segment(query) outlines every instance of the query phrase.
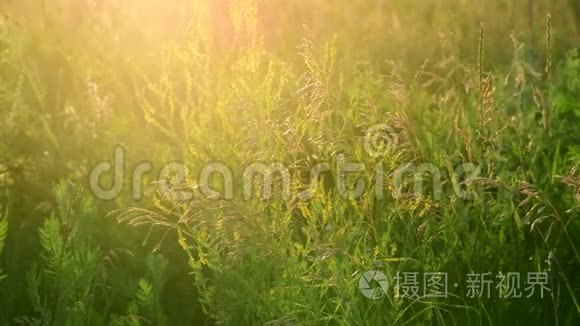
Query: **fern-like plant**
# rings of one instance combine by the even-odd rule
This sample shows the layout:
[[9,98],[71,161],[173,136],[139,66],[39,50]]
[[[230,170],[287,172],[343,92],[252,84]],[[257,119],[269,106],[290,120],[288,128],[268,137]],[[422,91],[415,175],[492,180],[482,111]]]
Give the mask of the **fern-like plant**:
[[[7,236],[8,230],[8,223],[7,218],[5,213],[3,213],[0,209],[0,255],[1,257],[4,247],[4,242]],[[8,276],[4,274],[4,273],[2,268],[0,266],[0,282],[6,278]]]
[[47,218],[39,231],[41,247],[41,264],[32,268],[28,275],[28,293],[33,306],[38,313],[41,324],[66,325],[90,324],[94,307],[93,300],[97,280],[101,266],[101,253],[99,249],[90,243],[88,228],[95,214],[95,210],[92,200],[88,197],[83,195],[82,188],[67,181],[62,181],[55,188],[57,211]]

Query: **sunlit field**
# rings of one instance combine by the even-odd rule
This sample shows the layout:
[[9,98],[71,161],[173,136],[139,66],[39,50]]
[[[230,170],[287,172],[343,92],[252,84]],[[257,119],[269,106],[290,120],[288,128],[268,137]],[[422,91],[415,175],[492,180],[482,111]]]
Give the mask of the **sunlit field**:
[[580,325],[580,1],[574,0],[131,0],[5,0],[0,3],[0,325]]

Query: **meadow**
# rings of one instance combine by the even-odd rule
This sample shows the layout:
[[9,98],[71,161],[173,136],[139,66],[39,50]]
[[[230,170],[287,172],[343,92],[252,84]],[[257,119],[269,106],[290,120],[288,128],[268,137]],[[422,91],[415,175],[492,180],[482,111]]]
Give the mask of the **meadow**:
[[580,325],[580,3],[576,0],[291,0],[53,0],[5,0],[0,3],[0,325],[574,325]]

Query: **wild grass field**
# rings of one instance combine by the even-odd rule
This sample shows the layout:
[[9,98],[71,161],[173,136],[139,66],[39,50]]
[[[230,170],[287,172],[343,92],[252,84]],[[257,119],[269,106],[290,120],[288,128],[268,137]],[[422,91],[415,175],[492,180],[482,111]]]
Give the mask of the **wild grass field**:
[[2,0],[0,12],[0,325],[580,325],[580,2],[576,0],[124,0]]

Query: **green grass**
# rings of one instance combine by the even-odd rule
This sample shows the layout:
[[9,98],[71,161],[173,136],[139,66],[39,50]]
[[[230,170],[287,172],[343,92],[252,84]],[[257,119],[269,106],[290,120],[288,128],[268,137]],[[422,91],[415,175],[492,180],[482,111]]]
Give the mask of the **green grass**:
[[[0,5],[0,236],[0,325],[258,325],[576,325],[580,320],[580,66],[578,9],[573,1],[393,1],[211,1],[126,1],[117,8],[110,2],[56,1],[39,7],[31,0]],[[448,298],[396,297],[392,286],[397,272],[448,273]],[[90,173],[101,162],[113,162],[116,148],[124,148],[124,186],[113,200],[103,200],[91,192]],[[279,164],[285,168],[275,173],[272,196],[244,198],[244,171],[253,164]],[[232,198],[207,198],[199,176],[209,164],[226,166],[233,175]],[[371,269],[383,272],[392,284],[387,294],[378,300],[366,298],[359,289],[360,276]],[[521,273],[522,298],[500,298],[495,275],[510,272]],[[491,297],[470,297],[469,273],[492,273]],[[526,298],[527,273],[548,273],[547,292]],[[170,185],[194,194],[189,200],[165,196],[163,178],[179,182]],[[309,200],[300,200],[300,195],[310,184],[310,171],[327,163]],[[184,162],[188,172],[181,179],[159,173],[170,162]],[[152,166],[138,183],[147,191],[136,200],[133,172],[145,162]],[[339,182],[343,162],[360,163],[365,171],[349,174],[344,185]],[[223,194],[225,180],[215,175],[209,178],[212,188]],[[386,130],[390,147],[368,133],[373,130]],[[361,196],[343,194],[360,182],[365,183]],[[290,198],[285,198],[280,182],[287,172]],[[110,172],[101,182],[105,189],[115,180]],[[252,181],[253,191],[264,190],[257,178]],[[433,179],[440,173],[441,191]],[[418,168],[403,173],[402,166]],[[472,170],[457,171],[462,164]]]

